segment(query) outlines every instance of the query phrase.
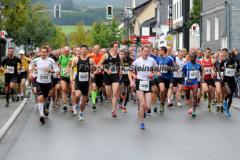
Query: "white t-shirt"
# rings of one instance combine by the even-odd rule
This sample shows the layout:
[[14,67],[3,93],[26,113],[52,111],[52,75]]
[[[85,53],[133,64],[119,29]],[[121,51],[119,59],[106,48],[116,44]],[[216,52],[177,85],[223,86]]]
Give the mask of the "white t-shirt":
[[132,64],[135,69],[137,72],[137,79],[142,80],[148,81],[151,80],[147,77],[151,74],[151,68],[157,67],[157,63],[156,62],[153,58],[149,57],[146,60],[141,57],[137,59],[132,63],[134,64]]
[[176,78],[182,78],[183,76],[183,74],[182,69],[185,63],[185,61],[184,60],[179,58],[180,57],[176,57],[176,65],[178,65],[180,67],[178,71],[174,71],[173,73],[173,77]]
[[46,70],[51,69],[55,72],[58,72],[59,70],[59,69],[56,64],[54,60],[52,58],[48,57],[46,59],[42,59],[41,57],[38,58],[34,59],[31,64],[31,66],[36,66],[37,68],[37,82],[39,83],[48,84],[46,83],[51,83],[52,79],[51,80],[52,73],[50,73]]

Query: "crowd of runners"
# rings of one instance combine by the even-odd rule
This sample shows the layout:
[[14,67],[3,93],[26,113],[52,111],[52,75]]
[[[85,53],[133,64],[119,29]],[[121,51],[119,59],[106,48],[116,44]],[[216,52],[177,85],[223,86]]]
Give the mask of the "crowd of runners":
[[163,114],[165,108],[178,107],[189,107],[188,114],[195,118],[197,115],[197,108],[201,102],[210,113],[213,109],[220,113],[224,112],[228,119],[231,115],[230,108],[234,95],[238,96],[239,88],[238,76],[239,70],[239,61],[237,48],[230,51],[225,48],[214,53],[208,47],[204,50],[198,49],[193,49],[188,52],[184,49],[175,51],[170,47],[153,48],[147,45],[139,47],[133,46],[126,49],[119,49],[118,43],[114,43],[108,48],[101,48],[96,44],[92,49],[85,45],[69,47],[67,46],[58,50],[54,50],[47,44],[43,46],[37,52],[26,55],[22,49],[16,56],[13,48],[8,48],[8,55],[1,63],[1,71],[4,71],[5,79],[6,107],[9,107],[9,99],[11,98],[12,102],[23,100],[24,96],[31,95],[25,90],[30,85],[35,96],[36,100],[36,105],[40,114],[40,121],[43,125],[46,119],[49,115],[50,105],[54,109],[60,108],[65,112],[70,112],[74,115],[78,115],[80,121],[84,120],[84,113],[86,106],[90,106],[95,113],[105,103],[112,103],[111,116],[115,119],[118,115],[119,108],[124,113],[128,113],[128,103],[131,99],[138,110],[139,125],[140,129],[145,129],[144,119],[153,113],[153,112]]

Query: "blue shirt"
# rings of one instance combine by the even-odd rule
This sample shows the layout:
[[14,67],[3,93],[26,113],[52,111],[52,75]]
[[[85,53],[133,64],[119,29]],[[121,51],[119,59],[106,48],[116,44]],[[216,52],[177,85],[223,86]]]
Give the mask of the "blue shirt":
[[[169,56],[165,57],[160,56],[160,57],[157,58],[157,63],[159,67],[160,71],[159,71],[161,74],[160,78],[161,76],[161,78],[170,79],[172,78],[172,72],[169,67],[173,67],[174,66],[174,62],[173,61]],[[166,69],[167,68],[169,69]]]
[[157,63],[157,58],[160,56],[156,56],[151,54],[150,57],[153,58]]
[[185,76],[185,78],[184,85],[186,86],[190,86],[197,85],[199,83],[201,76],[201,65],[198,63],[192,64],[194,63],[188,62],[183,66],[183,67],[182,71],[184,76]]

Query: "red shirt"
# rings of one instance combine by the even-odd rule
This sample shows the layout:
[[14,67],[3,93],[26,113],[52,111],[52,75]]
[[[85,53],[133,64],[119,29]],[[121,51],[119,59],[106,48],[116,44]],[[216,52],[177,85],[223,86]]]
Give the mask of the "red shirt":
[[212,71],[214,66],[213,65],[212,60],[210,57],[207,61],[205,58],[202,58],[200,61],[201,64],[203,68],[204,78],[204,80],[207,80],[212,79]]

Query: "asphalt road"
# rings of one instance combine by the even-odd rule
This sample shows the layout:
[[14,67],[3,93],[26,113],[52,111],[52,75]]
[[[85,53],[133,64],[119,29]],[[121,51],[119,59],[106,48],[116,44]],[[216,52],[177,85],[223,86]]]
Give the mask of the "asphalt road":
[[239,110],[232,109],[233,113],[233,118],[229,120],[223,115],[215,112],[209,113],[206,107],[202,105],[198,110],[198,115],[196,119],[192,119],[187,113],[187,107],[167,110],[164,115],[157,114],[153,114],[146,119],[146,130],[140,130],[138,125],[137,116],[137,108],[135,104],[130,103],[127,114],[119,113],[117,119],[113,119],[110,114],[111,110],[109,104],[99,106],[96,113],[92,112],[91,107],[88,107],[85,115],[85,121],[80,122],[77,117],[74,117],[69,113],[64,114],[60,109],[56,111],[52,110],[45,126],[40,125],[39,120],[39,114],[31,101],[26,107],[14,126],[10,130],[0,145],[0,160],[6,160],[80,160],[153,160],[157,159],[166,160],[239,160],[240,156],[239,148],[240,142],[239,136],[240,134],[240,117]]

